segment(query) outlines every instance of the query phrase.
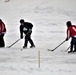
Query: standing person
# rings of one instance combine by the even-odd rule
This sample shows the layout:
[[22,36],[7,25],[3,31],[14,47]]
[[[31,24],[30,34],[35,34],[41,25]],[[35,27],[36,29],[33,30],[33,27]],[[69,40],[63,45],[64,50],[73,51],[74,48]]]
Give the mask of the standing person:
[[6,32],[6,28],[5,25],[1,19],[0,20],[0,47],[5,47],[4,36]]
[[20,37],[22,40],[23,36],[23,32],[25,35],[25,40],[23,48],[27,48],[28,42],[28,40],[31,45],[30,48],[36,47],[35,46],[31,38],[32,31],[33,25],[31,23],[23,21],[25,20],[23,19],[21,19],[20,22],[21,26],[20,24]]
[[[71,42],[70,45],[71,43],[70,47],[70,51],[68,51],[68,53],[72,52],[76,52],[76,26],[74,25],[72,25],[71,21],[69,21],[66,23],[67,27],[67,34],[66,41],[68,41],[71,36]],[[74,49],[74,50],[73,51],[73,49]]]

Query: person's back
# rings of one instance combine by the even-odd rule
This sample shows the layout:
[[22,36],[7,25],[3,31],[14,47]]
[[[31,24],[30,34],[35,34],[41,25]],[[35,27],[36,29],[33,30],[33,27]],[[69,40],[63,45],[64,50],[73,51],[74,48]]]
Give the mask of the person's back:
[[0,23],[0,33],[5,33],[6,32],[6,28],[5,25],[1,20]]
[[73,25],[67,28],[69,29],[67,31],[71,32],[70,33],[70,37],[72,37],[76,36],[76,26],[74,25]]
[[25,22],[25,26],[26,25],[28,29],[32,29],[33,26],[32,23],[28,22]]
[[6,29],[5,25],[1,19],[0,20],[0,47],[4,47],[5,45],[4,39],[3,39],[5,32],[6,34]]

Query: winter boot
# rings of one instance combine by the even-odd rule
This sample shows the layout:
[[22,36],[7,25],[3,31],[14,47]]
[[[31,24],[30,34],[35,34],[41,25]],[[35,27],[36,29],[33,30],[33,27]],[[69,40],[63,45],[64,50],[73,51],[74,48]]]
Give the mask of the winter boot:
[[24,49],[28,47],[24,46],[23,46]]
[[70,51],[67,52],[69,53],[74,52],[72,50]]
[[35,46],[36,45],[32,45],[31,47],[30,45],[30,48],[34,48]]

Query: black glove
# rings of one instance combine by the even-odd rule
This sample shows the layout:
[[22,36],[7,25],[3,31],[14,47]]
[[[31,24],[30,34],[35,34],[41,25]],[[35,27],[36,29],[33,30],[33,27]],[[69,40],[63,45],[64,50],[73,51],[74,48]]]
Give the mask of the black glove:
[[23,39],[23,36],[20,36],[21,39]]
[[66,38],[65,41],[68,41],[68,38]]
[[4,37],[4,34],[0,34],[0,37]]

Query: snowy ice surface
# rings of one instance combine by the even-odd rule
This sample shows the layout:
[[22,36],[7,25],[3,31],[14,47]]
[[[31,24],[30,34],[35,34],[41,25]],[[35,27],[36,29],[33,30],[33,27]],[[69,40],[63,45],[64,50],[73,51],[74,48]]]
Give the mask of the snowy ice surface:
[[[30,44],[28,45],[28,49],[24,49],[21,51],[24,41],[24,39],[22,39],[10,48],[0,48],[0,75],[76,75],[76,54],[68,54],[67,52],[63,52],[69,47],[70,43],[70,40],[66,42],[63,44],[53,52],[47,51],[48,47],[49,49],[53,49],[57,46],[62,42],[65,40],[66,36],[66,22],[69,20],[73,21],[72,22],[72,24],[76,24],[76,0],[9,0],[9,2],[5,2],[5,0],[0,0],[0,17],[4,22],[6,24],[7,32],[4,38],[5,39],[6,47],[9,46],[18,39],[20,38],[19,27],[20,23],[19,22],[20,19],[25,19],[25,21],[29,21],[29,22],[33,23],[34,27],[33,28],[32,38],[36,46],[36,48],[31,49],[29,48]],[[39,68],[38,57],[38,51],[40,51],[40,66]]]

